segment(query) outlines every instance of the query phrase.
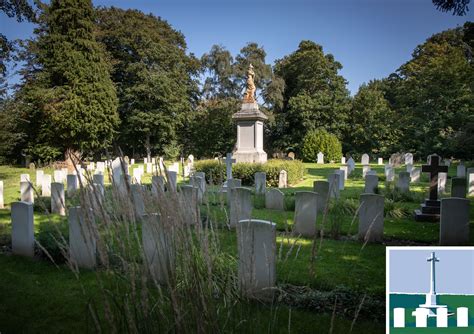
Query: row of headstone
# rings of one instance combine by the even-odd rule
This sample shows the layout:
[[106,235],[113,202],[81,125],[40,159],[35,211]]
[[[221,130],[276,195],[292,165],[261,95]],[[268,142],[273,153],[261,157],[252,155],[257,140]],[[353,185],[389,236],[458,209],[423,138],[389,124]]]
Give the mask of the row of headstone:
[[[430,310],[429,308],[421,308],[416,308],[413,314],[415,317],[415,328],[428,328],[428,321]],[[469,326],[469,311],[467,307],[457,307],[456,312],[456,326],[449,326],[450,327],[455,327],[464,328]],[[440,307],[435,310],[436,314],[435,316],[437,328],[448,328],[449,321],[448,323],[448,318],[451,314],[448,315],[448,307]],[[394,308],[393,313],[393,328],[406,328],[406,312],[405,308]]]

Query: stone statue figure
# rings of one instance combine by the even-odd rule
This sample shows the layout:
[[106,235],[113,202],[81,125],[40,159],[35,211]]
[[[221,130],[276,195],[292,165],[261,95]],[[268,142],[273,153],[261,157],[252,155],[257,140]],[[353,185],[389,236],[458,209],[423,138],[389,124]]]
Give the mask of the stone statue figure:
[[243,100],[244,103],[254,103],[255,101],[255,97],[256,87],[254,81],[255,73],[253,70],[253,66],[251,63],[247,72],[247,78],[246,89]]

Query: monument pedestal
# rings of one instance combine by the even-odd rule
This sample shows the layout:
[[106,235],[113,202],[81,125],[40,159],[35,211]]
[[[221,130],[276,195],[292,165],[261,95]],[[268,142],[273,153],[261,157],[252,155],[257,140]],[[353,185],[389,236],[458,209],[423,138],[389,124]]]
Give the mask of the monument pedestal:
[[232,117],[237,123],[237,137],[236,150],[233,154],[233,158],[238,162],[265,163],[267,160],[267,155],[263,148],[263,143],[264,121],[268,119],[266,115],[260,111],[256,102],[251,103],[243,103],[240,111],[234,114]]
[[426,199],[424,203],[422,204],[421,205],[421,209],[416,209],[415,212],[415,220],[421,222],[439,222],[440,216],[440,201],[438,200],[434,200]]

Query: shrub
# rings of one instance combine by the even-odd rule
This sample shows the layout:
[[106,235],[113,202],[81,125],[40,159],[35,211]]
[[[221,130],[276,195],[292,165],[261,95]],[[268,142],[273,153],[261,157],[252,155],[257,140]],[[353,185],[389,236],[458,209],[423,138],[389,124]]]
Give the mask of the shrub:
[[[42,250],[41,254],[45,257],[53,259],[57,263],[61,263],[65,262],[64,251],[64,242],[67,245],[69,238],[69,227],[68,223],[66,219],[60,219],[59,221],[55,221],[49,220],[42,222],[39,225],[38,232],[36,238],[37,242],[41,245]],[[47,253],[46,255],[44,252],[45,250]]]
[[321,152],[325,155],[325,160],[329,161],[331,160],[338,161],[342,156],[342,146],[340,142],[336,136],[327,132],[326,130],[322,129],[317,129],[319,130],[310,131],[306,134],[303,140],[302,154],[305,161],[315,161],[318,153]]
[[[298,160],[286,160],[272,159],[263,164],[257,163],[237,163],[233,165],[233,177],[236,178],[241,179],[243,185],[254,185],[254,174],[257,172],[265,172],[267,175],[267,186],[272,187],[278,187],[279,174],[282,169],[288,172],[288,184],[294,184],[303,178],[305,169],[304,164]],[[226,168],[225,164],[217,160],[203,160],[199,161],[196,161],[194,165],[196,171],[203,172],[206,174],[206,181],[213,183],[221,183],[225,178],[226,172]]]

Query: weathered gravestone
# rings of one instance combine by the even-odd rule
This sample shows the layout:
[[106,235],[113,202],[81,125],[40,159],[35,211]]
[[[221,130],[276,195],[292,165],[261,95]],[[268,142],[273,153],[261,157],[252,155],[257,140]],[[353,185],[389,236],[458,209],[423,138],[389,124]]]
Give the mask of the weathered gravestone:
[[361,164],[364,165],[369,165],[370,161],[369,163],[369,155],[367,154],[363,154],[361,158]]
[[396,187],[400,192],[404,193],[409,192],[410,182],[411,178],[410,177],[410,173],[406,172],[400,172],[398,177],[398,181],[397,182]]
[[447,177],[447,173],[445,172],[440,172],[438,175],[438,194],[444,194],[446,191]]
[[231,193],[230,210],[230,226],[235,227],[239,221],[243,220],[247,220],[251,218],[252,210],[252,195],[251,190],[243,187],[236,187],[232,189],[229,189]]
[[132,183],[137,184],[141,184],[141,177],[142,173],[140,168],[133,168],[132,177],[133,175],[132,182]]
[[272,289],[276,284],[276,224],[268,221],[252,219],[250,220],[242,220],[238,222],[237,231],[238,255],[239,256],[238,273],[240,287],[243,295],[247,297],[269,299],[274,294]]
[[462,162],[457,166],[457,177],[466,177],[466,168]]
[[153,175],[152,178],[152,184],[151,188],[152,192],[153,195],[157,196],[164,193],[165,191],[165,179],[163,176],[159,175]]
[[147,163],[146,166],[146,173],[148,174],[152,174],[153,172],[153,164],[151,163]]
[[376,193],[378,186],[378,176],[376,175],[367,175],[365,178],[365,184],[364,193],[371,194],[372,194]]
[[100,174],[94,174],[93,177],[93,183],[102,186],[100,187],[104,187],[105,186],[104,181],[104,175]]
[[53,175],[54,177],[54,182],[58,183],[62,183],[64,181],[63,178],[63,172],[60,170],[55,170]]
[[451,180],[451,197],[464,198],[466,198],[466,191],[467,185],[466,178],[462,177],[453,177]]
[[467,171],[467,184],[468,190],[467,188],[468,194],[468,196],[474,196],[474,168],[468,168]]
[[334,174],[334,173],[328,175],[329,189],[330,197],[333,198],[339,198],[339,182],[340,175],[338,174]]
[[232,173],[232,164],[236,162],[236,161],[237,160],[232,158],[232,153],[227,153],[225,158],[224,161],[226,165],[226,179],[229,180],[233,178]]
[[324,154],[321,152],[320,151],[317,155],[317,164],[324,164]]
[[379,157],[378,160],[378,165],[383,165],[384,164],[383,160],[384,159]]
[[142,232],[142,238],[143,248],[147,266],[151,276],[158,284],[166,284],[169,282],[171,273],[176,267],[174,263],[175,259],[174,225],[163,222],[158,214],[150,214],[143,217]]
[[329,200],[329,191],[330,185],[328,181],[324,181],[320,180],[321,181],[314,181],[313,184],[313,192],[317,193],[317,211],[321,213],[325,211],[327,204]]
[[287,175],[287,171],[283,170],[279,172],[279,181],[278,188],[287,188],[288,186]]
[[457,246],[468,245],[470,240],[469,215],[469,200],[460,198],[447,198],[441,199],[440,222],[440,245],[448,245]]
[[73,207],[69,209],[69,250],[70,260],[73,265],[82,268],[93,269],[96,265],[96,240],[94,227],[94,223],[92,215],[92,210],[84,210],[79,206],[77,207]]
[[293,233],[297,235],[301,235],[305,237],[313,237],[316,233],[317,208],[318,194],[314,192],[304,191],[300,192],[295,192],[295,211]]
[[406,172],[410,173],[410,175],[413,169],[413,165],[411,164],[406,164]]
[[242,184],[241,179],[231,179],[226,181],[227,202],[228,205],[230,205],[232,196],[232,192],[231,190],[238,187],[241,187]]
[[429,157],[430,165],[422,165],[422,172],[430,173],[430,188],[429,199],[426,199],[424,204],[421,205],[421,210],[415,210],[415,221],[439,221],[440,207],[440,202],[438,199],[438,173],[443,172],[448,173],[448,167],[439,164],[440,162],[440,157],[436,155],[432,155]]
[[344,180],[347,180],[349,175],[349,169],[348,165],[341,165],[339,168],[340,170],[344,172]]
[[25,182],[20,182],[20,199],[22,202],[33,203],[34,203],[34,192],[33,185],[28,181],[23,181]]
[[339,175],[339,190],[344,190],[345,182],[345,174],[343,170],[335,170],[334,173]]
[[285,209],[284,194],[280,190],[275,188],[270,188],[272,189],[267,190],[265,196],[265,205],[266,209],[279,210],[280,210],[284,211]]
[[391,165],[387,164],[385,166],[385,172],[386,182],[393,182],[395,179],[395,170]]
[[184,185],[180,187],[181,201],[181,206],[183,213],[184,217],[184,222],[189,225],[200,224],[199,192],[199,186],[188,185]]
[[384,207],[384,197],[376,194],[361,194],[360,199],[359,219],[358,238],[366,242],[381,242],[383,239]]
[[363,165],[363,177],[364,179],[367,174],[371,169],[372,168],[368,165]]
[[144,199],[144,188],[142,185],[138,184],[132,184],[130,187],[132,198],[133,205],[136,218],[137,219],[141,219],[146,213]]
[[21,255],[30,257],[34,257],[34,227],[33,204],[24,202],[14,202],[11,206],[12,236],[11,234],[12,242],[12,254]]
[[394,168],[396,168],[400,166],[404,161],[404,155],[400,153],[395,153],[391,155],[389,160],[389,164],[393,165]]
[[190,185],[197,188],[197,193],[198,197],[197,199],[199,203],[202,203],[202,201],[205,191],[206,186],[205,185],[205,179],[201,178],[203,177],[197,176],[196,175],[190,177]]
[[37,170],[36,173],[36,181],[35,183],[37,187],[41,187],[42,185],[42,183],[44,172],[43,170]]
[[128,166],[125,161],[122,161],[118,156],[116,159],[112,161],[112,182],[115,187],[119,190],[119,192],[123,194],[126,193],[126,180],[127,180],[126,176],[125,176],[128,170]]
[[257,172],[254,177],[255,179],[255,191],[257,195],[264,195],[266,191],[266,173],[264,172]]
[[346,164],[346,158],[345,157],[341,157],[341,164],[344,165]]
[[3,181],[0,181],[0,209],[3,209],[4,207],[4,194],[3,196],[4,190],[4,186]]
[[169,171],[167,172],[168,180],[168,184],[167,182],[168,188],[168,190],[172,192],[176,192],[177,182],[177,172],[173,171]]
[[46,175],[43,175],[42,191],[42,195],[43,197],[47,197],[51,196],[51,175],[49,175],[45,174]]
[[77,190],[78,186],[77,176],[73,174],[68,174],[67,177],[67,195],[70,197],[74,195]]
[[421,174],[421,170],[418,168],[413,168],[410,174],[411,180],[412,183],[419,182],[420,180]]
[[347,162],[347,164],[349,168],[349,174],[351,174],[355,169],[355,162],[352,157],[350,157]]
[[404,156],[405,165],[413,165],[413,154],[411,153],[406,153]]
[[20,182],[30,182],[30,175],[28,174],[21,174],[20,177]]
[[51,184],[51,212],[54,213],[64,216],[66,215],[65,204],[66,206],[65,200],[64,185],[65,184],[56,182]]

